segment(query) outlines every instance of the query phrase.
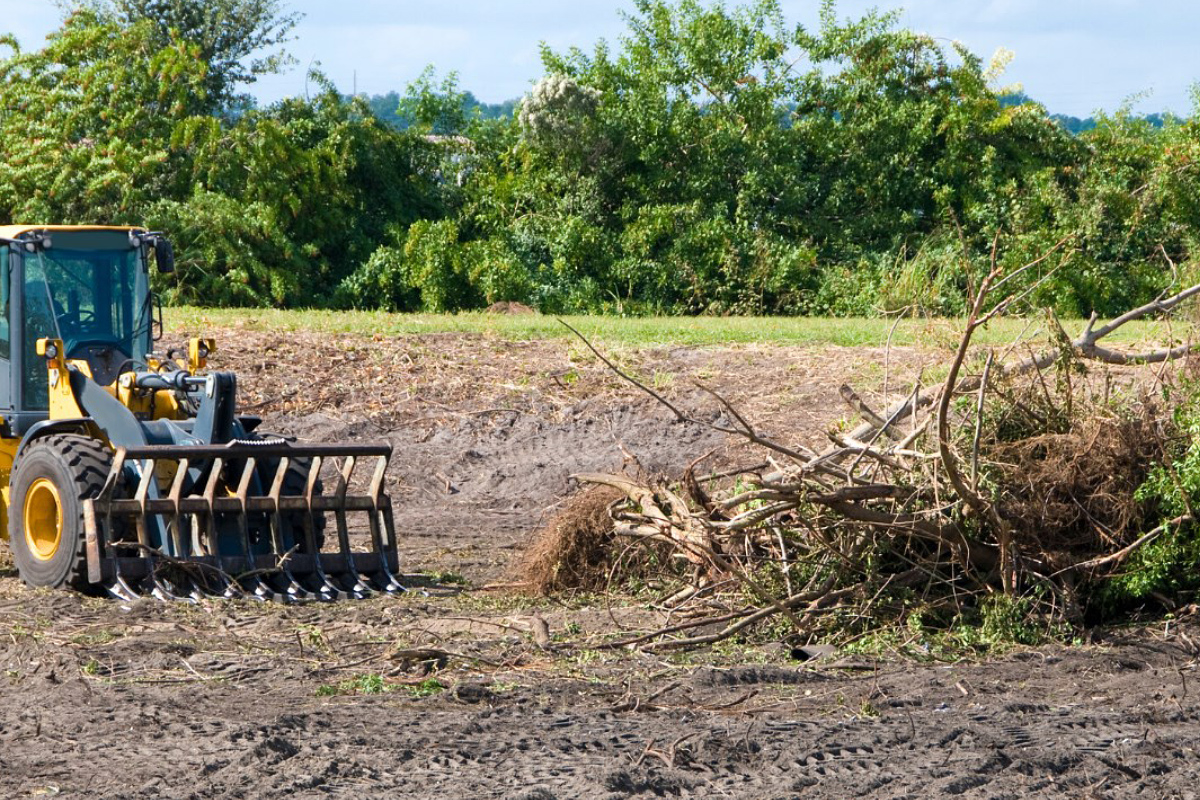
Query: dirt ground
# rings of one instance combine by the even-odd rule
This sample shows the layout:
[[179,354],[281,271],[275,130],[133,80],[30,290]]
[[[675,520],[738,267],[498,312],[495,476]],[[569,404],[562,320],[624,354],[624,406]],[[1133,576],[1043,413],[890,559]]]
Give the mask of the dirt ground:
[[[461,798],[798,797],[1194,797],[1200,765],[1200,680],[1195,673],[1200,624],[1190,615],[1151,627],[1102,632],[1086,646],[1035,648],[983,663],[933,664],[875,662],[841,657],[799,662],[783,644],[667,656],[563,647],[559,644],[663,623],[653,605],[571,598],[529,599],[512,592],[513,565],[532,532],[574,491],[573,473],[628,468],[672,471],[713,450],[715,462],[738,463],[750,455],[704,426],[675,422],[669,412],[614,377],[579,345],[564,341],[516,343],[480,336],[361,337],[290,334],[283,341],[251,329],[211,330],[225,347],[212,366],[237,370],[243,408],[264,416],[263,428],[316,440],[390,440],[396,449],[388,482],[396,508],[408,595],[335,605],[281,606],[249,602],[127,603],[25,589],[0,558],[0,797],[201,798]],[[849,380],[878,408],[941,355],[932,348],[853,349],[763,346],[614,350],[618,363],[700,419],[720,420],[719,408],[693,382],[715,387],[767,433],[809,443],[844,414],[836,386]],[[530,633],[544,622],[553,641],[540,648]]]

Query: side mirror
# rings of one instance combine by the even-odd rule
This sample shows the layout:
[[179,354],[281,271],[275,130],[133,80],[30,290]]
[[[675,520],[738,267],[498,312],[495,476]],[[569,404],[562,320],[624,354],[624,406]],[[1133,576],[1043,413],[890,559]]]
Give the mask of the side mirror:
[[155,259],[157,267],[157,271],[161,274],[169,274],[174,272],[175,264],[173,246],[169,240],[160,236],[155,239],[154,244]]

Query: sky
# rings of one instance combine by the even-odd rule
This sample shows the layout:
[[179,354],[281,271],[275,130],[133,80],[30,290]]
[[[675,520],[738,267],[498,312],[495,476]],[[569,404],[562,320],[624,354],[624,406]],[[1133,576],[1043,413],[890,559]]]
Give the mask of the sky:
[[[287,74],[263,79],[251,89],[262,102],[304,93],[306,66],[317,63],[341,90],[378,94],[402,90],[430,63],[441,73],[458,71],[461,87],[490,103],[522,96],[540,75],[539,45],[543,40],[556,50],[576,46],[589,50],[600,37],[616,45],[625,28],[620,11],[631,7],[629,0],[346,0],[289,0],[288,7],[305,15],[289,48],[300,64]],[[912,0],[903,2],[840,0],[838,16],[857,16],[874,7],[899,10],[902,25],[948,41],[957,40],[988,60],[1000,47],[1013,51],[1014,58],[1000,83],[1018,85],[1053,112],[1085,117],[1100,109],[1111,111],[1130,101],[1133,110],[1191,113],[1191,85],[1200,79],[1200,49],[1193,40],[1200,27],[1200,4],[1190,0]],[[36,47],[61,18],[55,0],[0,0],[0,24],[16,36],[24,48]],[[788,21],[815,25],[819,0],[780,0]]]

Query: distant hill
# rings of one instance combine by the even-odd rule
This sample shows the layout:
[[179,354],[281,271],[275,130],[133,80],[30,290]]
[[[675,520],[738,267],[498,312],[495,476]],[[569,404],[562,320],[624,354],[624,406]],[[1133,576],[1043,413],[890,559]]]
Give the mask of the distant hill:
[[[1086,132],[1094,129],[1097,125],[1094,117],[1082,118],[1061,114],[1050,114],[1050,118],[1057,122],[1066,130],[1074,134]],[[1000,100],[1002,106],[1009,107],[1037,101],[1022,92],[1001,95]],[[1136,117],[1144,120],[1156,128],[1161,128],[1168,119],[1173,119],[1173,115],[1161,113],[1144,114]]]
[[[401,115],[398,110],[401,102],[401,95],[397,92],[393,91],[385,94],[374,95],[367,97],[367,102],[379,119],[402,130],[409,128],[410,121]],[[463,109],[469,117],[476,115],[484,119],[498,119],[512,116],[519,101],[514,99],[495,104],[481,102],[470,92],[465,92]]]
[[[366,100],[379,119],[401,130],[408,129],[410,122],[398,112],[402,96],[397,92],[393,91],[385,94],[370,95]],[[463,110],[470,116],[478,115],[482,119],[499,119],[511,117],[520,102],[519,97],[499,103],[485,103],[480,101],[470,92],[465,92]],[[1081,118],[1069,115],[1052,113],[1049,117],[1070,133],[1077,134],[1093,130],[1097,125],[1094,117]],[[1022,92],[1004,94],[999,99],[1002,106],[1009,107],[1037,101]],[[1172,115],[1163,112],[1137,116],[1157,128],[1161,128]]]

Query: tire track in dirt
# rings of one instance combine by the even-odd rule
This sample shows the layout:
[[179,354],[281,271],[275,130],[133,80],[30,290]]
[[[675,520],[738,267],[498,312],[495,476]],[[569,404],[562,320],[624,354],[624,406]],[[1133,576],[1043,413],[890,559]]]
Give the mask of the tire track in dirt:
[[[379,728],[387,709],[356,703],[283,716],[271,724],[216,726],[202,723],[166,724],[162,740],[96,747],[80,752],[116,765],[128,759],[144,759],[142,766],[127,765],[120,770],[140,770],[136,791],[100,793],[95,796],[189,800],[259,796],[268,784],[277,797],[416,797],[443,796],[561,800],[568,798],[701,797],[1015,797],[1072,795],[1103,785],[1106,796],[1143,796],[1185,786],[1197,764],[1193,749],[1200,719],[1194,712],[1156,726],[1152,739],[1102,715],[1090,721],[1117,734],[1070,747],[1057,737],[1062,731],[1059,709],[1028,720],[1023,741],[996,727],[1009,716],[1002,711],[949,729],[937,711],[845,723],[792,720],[757,722],[704,712],[620,716],[602,712],[566,713],[507,708],[479,712],[402,710],[387,714],[391,723]],[[179,728],[209,741],[202,759],[168,743]],[[148,708],[136,715],[118,713],[107,717],[113,724],[145,724]],[[364,735],[363,730],[388,730],[386,737]],[[169,762],[147,770],[153,759]]]
[[[1198,790],[1200,719],[1183,678],[1195,671],[1195,650],[1151,629],[1099,647],[1044,648],[978,664],[879,664],[872,675],[779,663],[728,668],[729,652],[700,667],[623,652],[611,662],[582,665],[535,649],[515,625],[532,607],[487,611],[434,597],[270,610],[239,603],[189,608],[101,603],[66,594],[25,592],[9,574],[0,587],[0,795],[173,800],[249,800],[253,798],[616,798],[1072,797],[1183,797]],[[542,513],[563,497],[569,473],[619,468],[625,458],[613,434],[650,467],[679,468],[724,440],[671,422],[669,414],[623,387],[590,398],[578,385],[601,386],[593,367],[580,368],[579,384],[557,388],[546,374],[568,363],[562,343],[496,348],[486,364],[456,367],[480,342],[460,342],[444,354],[436,338],[378,344],[355,338],[356,366],[321,384],[319,404],[306,406],[310,387],[287,383],[328,369],[326,350],[346,343],[315,336],[288,342],[258,369],[263,397],[292,398],[266,405],[264,427],[320,441],[388,437],[396,446],[392,475],[406,569],[438,568],[483,581],[499,574]],[[843,411],[834,389],[881,352],[762,347],[752,352],[713,349],[665,353],[662,365],[685,379],[703,372],[768,431],[810,438]],[[489,661],[456,660],[436,674],[447,690],[416,700],[402,690],[373,696],[317,697],[322,688],[369,671],[396,681],[422,678],[388,654],[400,641],[468,651]],[[557,632],[576,620],[591,634],[601,630],[602,609],[543,609]],[[655,708],[617,712],[623,694],[652,698],[670,682],[682,684]],[[519,398],[495,385],[524,377],[539,389]],[[677,389],[670,396],[711,412],[712,405]],[[1189,618],[1171,623],[1200,638]]]
[[[669,413],[649,400],[634,400],[615,404],[585,401],[564,410],[553,420],[516,412],[468,417],[431,428],[380,433],[324,415],[271,420],[273,428],[316,442],[387,437],[395,449],[391,470],[396,523],[407,564],[405,569],[436,569],[464,574],[479,582],[502,576],[514,553],[574,490],[571,474],[623,469],[630,453],[641,467],[653,472],[675,473],[699,455],[726,447],[726,436],[700,425],[673,421]],[[705,418],[718,419],[710,409]]]

